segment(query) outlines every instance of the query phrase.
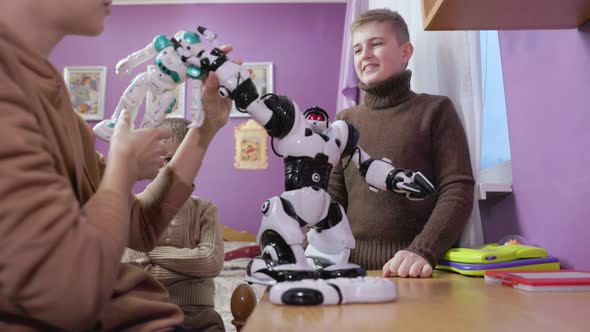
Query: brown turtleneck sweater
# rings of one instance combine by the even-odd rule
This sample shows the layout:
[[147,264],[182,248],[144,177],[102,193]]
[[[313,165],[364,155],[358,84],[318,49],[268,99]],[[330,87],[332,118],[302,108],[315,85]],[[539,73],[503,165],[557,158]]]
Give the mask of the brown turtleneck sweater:
[[411,71],[407,70],[376,86],[360,86],[365,93],[364,104],[340,112],[335,118],[350,121],[360,132],[359,145],[374,159],[389,158],[395,167],[422,172],[436,187],[438,194],[423,201],[411,201],[402,196],[386,191],[375,193],[371,191],[355,166],[348,167],[340,174],[342,162],[331,175],[329,191],[333,198],[345,207],[356,243],[350,260],[366,269],[380,269],[399,250],[406,249],[421,255],[433,266],[459,238],[472,209],[474,183],[465,133],[452,103],[447,97],[414,93],[410,88]]

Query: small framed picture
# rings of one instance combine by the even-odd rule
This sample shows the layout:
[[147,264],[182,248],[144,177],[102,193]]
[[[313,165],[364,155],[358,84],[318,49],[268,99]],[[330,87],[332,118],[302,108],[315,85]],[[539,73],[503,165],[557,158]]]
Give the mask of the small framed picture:
[[262,126],[252,119],[250,119],[234,129],[235,141],[235,152],[234,167],[238,169],[266,169],[268,166],[268,152],[267,141],[268,135],[266,131]]
[[[181,84],[176,86],[175,92],[176,103],[173,109],[166,117],[181,118],[185,118],[185,107],[186,85],[186,81]],[[145,102],[146,112],[149,112],[156,98],[150,91],[148,91]],[[149,65],[146,70],[150,71],[157,70],[156,66],[152,65]]]
[[106,79],[107,67],[99,66],[80,67],[66,66],[64,69],[64,78],[70,97],[73,108],[78,113],[86,120],[100,120],[104,119],[104,106],[106,83]]
[[[252,70],[254,76],[253,81],[258,91],[260,97],[268,93],[274,93],[273,80],[273,66],[272,62],[247,62],[243,64],[243,67]],[[234,102],[230,113],[230,117],[248,117],[251,116],[247,113],[243,113],[237,110]]]

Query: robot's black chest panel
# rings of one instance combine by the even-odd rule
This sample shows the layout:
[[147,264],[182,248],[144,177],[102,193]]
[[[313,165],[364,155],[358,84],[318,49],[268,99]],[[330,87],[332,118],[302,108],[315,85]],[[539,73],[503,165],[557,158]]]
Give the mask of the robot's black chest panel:
[[287,191],[311,186],[320,187],[326,191],[332,166],[328,161],[328,157],[324,154],[317,154],[314,158],[308,157],[288,157],[284,159],[285,163],[285,187]]

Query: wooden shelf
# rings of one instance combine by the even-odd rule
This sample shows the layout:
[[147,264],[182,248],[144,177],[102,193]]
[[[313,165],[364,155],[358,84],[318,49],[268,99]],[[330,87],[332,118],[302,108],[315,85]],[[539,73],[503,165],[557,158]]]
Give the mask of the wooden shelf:
[[424,30],[507,30],[530,29],[563,29],[576,28],[590,20],[590,0],[422,0]]
[[507,161],[480,171],[477,189],[478,189],[478,200],[484,200],[494,197],[502,197],[512,193],[512,172],[511,161]]
[[512,193],[512,185],[507,183],[482,183],[478,185],[478,196],[479,200],[485,200],[492,197],[500,197],[508,195]]

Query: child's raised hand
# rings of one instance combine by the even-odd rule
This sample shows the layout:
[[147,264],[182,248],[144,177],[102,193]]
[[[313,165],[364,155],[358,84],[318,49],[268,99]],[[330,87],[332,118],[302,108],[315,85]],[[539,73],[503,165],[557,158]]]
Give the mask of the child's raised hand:
[[205,118],[203,127],[212,129],[215,132],[225,125],[228,121],[232,105],[232,100],[229,98],[222,98],[218,95],[217,91],[219,87],[219,79],[215,72],[210,72],[205,82],[205,87],[203,92],[203,96],[205,113]]
[[430,277],[432,273],[432,266],[421,256],[413,252],[406,250],[400,250],[395,254],[393,258],[386,263],[383,267],[383,277],[397,276],[405,278],[408,277],[416,278],[420,277],[423,278]]
[[114,158],[121,166],[126,168],[133,180],[152,179],[157,175],[159,170],[164,164],[163,156],[165,155],[166,151],[162,141],[172,136],[172,130],[165,128],[146,128],[135,130],[131,128],[131,116],[127,110],[123,110],[117,122],[111,141],[109,153],[109,159]]
[[[203,95],[205,114],[205,128],[210,128],[216,131],[225,125],[228,121],[233,101],[229,98],[221,98],[218,93],[219,86],[220,84],[219,79],[215,72],[210,72],[205,80]],[[224,54],[229,54],[233,49],[232,45],[224,45],[219,48]],[[243,61],[239,59],[230,60],[239,65],[243,64]],[[255,76],[249,68],[248,70],[252,78]]]

